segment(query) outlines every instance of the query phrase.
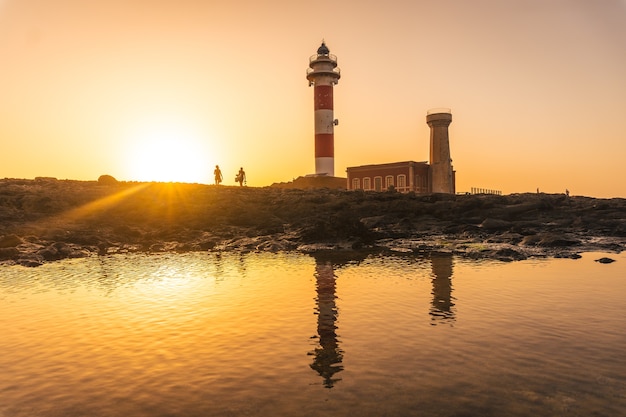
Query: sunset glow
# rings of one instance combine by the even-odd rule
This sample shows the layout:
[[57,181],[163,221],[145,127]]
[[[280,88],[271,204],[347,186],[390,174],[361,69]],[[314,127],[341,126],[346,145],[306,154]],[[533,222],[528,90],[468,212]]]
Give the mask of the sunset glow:
[[165,127],[153,126],[129,139],[129,148],[126,156],[126,169],[129,177],[141,181],[146,181],[206,183],[210,180],[211,169],[207,162],[211,156],[208,147],[208,141],[204,141],[192,133],[182,128],[173,126]]
[[[622,161],[626,151],[626,53],[626,5],[625,1],[532,0],[522,1],[396,1],[389,4],[320,1],[312,11],[309,3],[209,2],[191,1],[130,2],[119,0],[0,0],[0,137],[3,147],[0,177],[19,178],[50,176],[62,179],[93,180],[106,173],[120,180],[181,181],[212,183],[212,167],[219,163],[227,185],[234,185],[233,178],[240,166],[245,167],[249,186],[263,186],[315,173],[313,94],[305,75],[310,59],[323,39],[341,68],[341,79],[334,90],[334,117],[340,121],[334,132],[334,175],[345,177],[348,166],[428,159],[429,130],[424,118],[431,107],[451,108],[450,143],[459,193],[477,186],[506,193],[544,191],[601,197],[626,196],[626,166]],[[319,18],[331,9],[333,18]]]

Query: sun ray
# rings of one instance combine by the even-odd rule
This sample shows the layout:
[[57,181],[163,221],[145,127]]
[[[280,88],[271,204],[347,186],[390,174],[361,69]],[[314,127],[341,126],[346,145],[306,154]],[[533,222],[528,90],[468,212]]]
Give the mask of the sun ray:
[[[147,183],[141,183],[100,198],[82,205],[52,216],[39,219],[25,225],[23,233],[31,229],[36,230],[50,230],[54,228],[61,228],[65,230],[72,230],[80,227],[79,222],[87,217],[101,213],[112,207],[114,207],[151,184]],[[20,233],[19,229],[13,232]]]

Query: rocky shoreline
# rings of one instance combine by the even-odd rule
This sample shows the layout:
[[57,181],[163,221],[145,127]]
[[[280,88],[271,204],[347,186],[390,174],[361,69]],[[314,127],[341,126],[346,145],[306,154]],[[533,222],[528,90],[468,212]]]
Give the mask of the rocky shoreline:
[[496,195],[403,194],[395,192],[364,192],[333,189],[295,189],[284,187],[237,187],[173,183],[145,183],[106,181],[77,181],[46,178],[33,180],[9,179],[0,180],[0,263],[34,266],[59,259],[132,252],[197,251],[288,251],[313,252],[340,251],[357,253],[386,251],[427,256],[433,253],[446,253],[472,258],[486,258],[511,261],[537,257],[578,257],[581,252],[595,251],[620,253],[626,246],[626,198],[607,199],[539,193]]

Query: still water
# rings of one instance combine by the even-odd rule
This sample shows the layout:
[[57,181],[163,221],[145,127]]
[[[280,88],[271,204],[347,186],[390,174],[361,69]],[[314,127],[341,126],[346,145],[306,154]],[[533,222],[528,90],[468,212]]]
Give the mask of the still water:
[[[0,266],[0,417],[155,416],[626,416],[626,255],[587,253],[580,260],[548,259],[506,263],[494,261],[478,262],[443,256],[423,259],[387,256],[373,256],[350,261],[296,254],[193,254],[121,255],[62,261],[35,268]],[[593,261],[606,255],[618,261],[609,265]]]

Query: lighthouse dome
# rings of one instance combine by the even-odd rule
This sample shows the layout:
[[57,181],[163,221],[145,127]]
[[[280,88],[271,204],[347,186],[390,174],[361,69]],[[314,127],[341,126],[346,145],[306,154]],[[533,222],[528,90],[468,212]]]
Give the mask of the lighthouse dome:
[[327,55],[329,54],[329,50],[327,46],[326,46],[324,42],[322,42],[321,46],[318,48],[317,53],[319,55]]

